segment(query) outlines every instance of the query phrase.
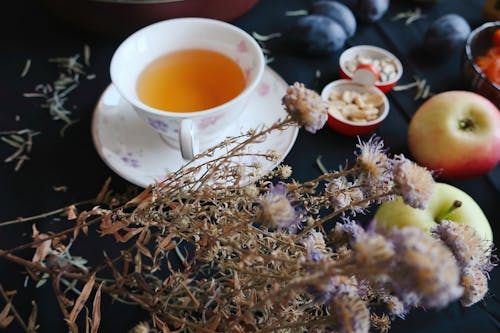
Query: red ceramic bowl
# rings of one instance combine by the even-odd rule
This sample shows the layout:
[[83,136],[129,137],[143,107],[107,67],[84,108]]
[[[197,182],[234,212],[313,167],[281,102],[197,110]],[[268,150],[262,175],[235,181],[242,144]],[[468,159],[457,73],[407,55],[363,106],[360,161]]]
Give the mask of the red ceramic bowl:
[[379,108],[380,114],[377,119],[367,122],[362,123],[348,120],[342,117],[340,117],[329,111],[327,123],[333,130],[342,134],[352,136],[370,133],[382,124],[383,121],[387,116],[389,112],[389,101],[383,92],[379,89],[375,87],[368,87],[350,80],[336,80],[326,85],[321,92],[321,96],[323,100],[328,101],[330,95],[333,90],[341,92],[346,91],[354,91],[362,93],[374,93],[380,96],[383,100],[383,105]]
[[256,4],[259,0],[129,0],[42,0],[46,7],[55,15],[69,24],[85,30],[105,35],[124,35],[133,32],[142,27],[165,19],[181,17],[204,17],[226,21],[230,21],[244,14]]
[[[385,93],[389,92],[397,83],[401,77],[403,72],[403,67],[398,58],[388,51],[379,47],[368,45],[359,45],[347,49],[340,55],[339,62],[339,76],[343,79],[353,79],[353,75],[358,67],[354,68],[350,68],[349,62],[353,62],[356,57],[360,56],[379,61],[386,58],[390,59],[390,64],[393,65],[395,74],[389,79],[387,78],[382,81],[382,75],[383,69],[378,71],[374,69],[373,78],[373,82],[362,82],[368,85],[373,85]],[[370,66],[374,67],[371,63]]]

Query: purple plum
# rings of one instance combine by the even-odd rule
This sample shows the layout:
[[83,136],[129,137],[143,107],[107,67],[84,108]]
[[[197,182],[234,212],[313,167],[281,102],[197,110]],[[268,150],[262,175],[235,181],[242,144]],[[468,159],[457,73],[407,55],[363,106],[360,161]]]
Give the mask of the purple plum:
[[337,1],[330,1],[322,0],[324,1],[319,1],[313,4],[311,12],[313,14],[317,14],[326,16],[330,18],[342,26],[348,38],[353,36],[356,30],[356,26],[357,26],[355,17],[351,10],[345,5]]
[[388,0],[357,0],[353,5],[353,11],[357,17],[361,20],[365,22],[374,22],[378,20],[385,14],[389,7],[390,1]]
[[462,16],[455,14],[446,14],[433,21],[426,31],[423,42],[424,49],[433,53],[445,54],[450,52],[464,44],[471,30],[469,23]]
[[291,28],[289,32],[290,41],[300,50],[311,55],[325,55],[336,51],[340,49],[344,46],[347,36],[341,25],[328,17],[322,15],[310,14],[299,18]]

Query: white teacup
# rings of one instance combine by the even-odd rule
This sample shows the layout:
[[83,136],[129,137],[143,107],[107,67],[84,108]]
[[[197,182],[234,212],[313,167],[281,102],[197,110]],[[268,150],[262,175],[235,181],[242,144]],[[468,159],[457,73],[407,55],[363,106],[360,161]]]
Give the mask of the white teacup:
[[[225,133],[230,127],[236,124],[250,96],[263,76],[265,62],[262,50],[254,39],[247,33],[238,27],[222,21],[203,18],[177,18],[163,21],[144,27],[126,38],[116,50],[112,58],[110,68],[111,80],[123,98],[131,104],[141,118],[163,137],[166,142],[180,149],[183,158],[190,159],[197,153],[200,147],[207,148],[221,138],[221,133]],[[186,49],[205,49],[222,53],[236,62],[244,72],[246,85],[242,92],[228,102],[209,109],[192,112],[171,112],[167,110],[160,110],[146,105],[139,99],[136,86],[139,75],[154,60],[170,52]]]

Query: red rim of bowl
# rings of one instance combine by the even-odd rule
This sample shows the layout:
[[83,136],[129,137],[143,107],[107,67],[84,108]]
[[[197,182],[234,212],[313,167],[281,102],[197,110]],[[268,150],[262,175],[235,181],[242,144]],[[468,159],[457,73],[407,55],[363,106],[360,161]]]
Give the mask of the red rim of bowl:
[[339,66],[341,71],[346,77],[351,78],[351,76],[346,68],[344,64],[346,61],[347,54],[352,53],[355,55],[361,53],[355,50],[369,50],[373,52],[377,53],[383,56],[386,56],[392,59],[396,65],[397,71],[396,77],[389,81],[383,81],[385,82],[377,81],[375,82],[375,86],[382,89],[387,86],[394,86],[398,82],[401,77],[403,73],[403,68],[402,64],[398,58],[394,54],[390,52],[385,49],[375,46],[371,45],[358,45],[347,49],[340,55],[339,60]]

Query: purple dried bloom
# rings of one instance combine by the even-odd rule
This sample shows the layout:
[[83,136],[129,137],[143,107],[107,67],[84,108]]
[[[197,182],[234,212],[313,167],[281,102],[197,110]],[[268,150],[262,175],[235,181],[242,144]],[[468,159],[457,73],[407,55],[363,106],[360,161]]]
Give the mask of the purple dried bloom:
[[[395,254],[392,242],[380,234],[364,232],[360,234],[350,243],[353,250],[353,256],[357,264],[362,267],[389,267],[393,260]],[[381,275],[380,279],[385,279],[384,275]]]
[[297,82],[290,86],[289,86],[285,95],[282,99],[282,103],[288,113],[299,125],[304,127],[309,133],[315,133],[324,126],[328,117],[328,106],[318,93],[305,87],[304,84]]
[[345,277],[340,276],[331,279],[333,286],[330,303],[331,312],[337,323],[339,333],[368,333],[370,326],[370,312],[365,301],[363,301],[359,295],[356,281],[351,279],[346,281]]
[[488,290],[487,273],[492,269],[494,265],[491,260],[492,243],[481,238],[475,230],[471,226],[444,220],[430,230],[437,237],[451,250],[457,261],[461,269],[461,284],[464,288],[464,293],[460,300],[463,306],[470,306],[483,299]]
[[393,185],[392,160],[386,155],[384,148],[384,144],[382,140],[376,136],[372,136],[367,142],[361,142],[361,139],[356,146],[359,150],[359,151],[355,153],[358,167],[360,167],[362,171],[362,177],[364,188],[368,195],[374,195],[388,193],[392,189]]
[[304,241],[304,245],[306,248],[307,255],[307,259],[312,261],[317,262],[321,261],[324,257],[326,250],[325,241],[322,233],[315,231],[311,231],[308,235]]
[[482,300],[486,294],[488,290],[488,280],[486,274],[477,267],[468,267],[463,270],[461,278],[461,284],[464,288],[464,292],[462,297],[460,299],[461,304],[466,307],[468,307]]
[[294,233],[299,227],[302,220],[302,216],[292,205],[292,204],[287,197],[287,188],[282,184],[277,184],[279,185],[272,186],[269,192],[261,197],[259,203],[261,207],[261,222],[264,224],[277,227],[281,230],[287,230]]
[[481,238],[474,228],[468,225],[446,220],[443,220],[431,229],[431,233],[435,235],[445,243],[454,255],[461,268],[463,269],[474,266],[484,272],[490,271],[493,267],[490,256],[492,246],[491,242]]
[[404,319],[407,313],[408,313],[408,309],[403,303],[400,299],[395,296],[391,295],[382,298],[382,300],[386,305],[390,313],[403,319]]
[[365,208],[369,206],[370,202],[366,202],[360,203],[365,199],[363,191],[354,183],[350,182],[344,177],[340,177],[332,180],[326,185],[326,191],[329,196],[330,202],[334,209],[339,210],[349,207],[350,211],[355,215],[358,213],[364,213]]
[[463,290],[460,284],[460,270],[452,253],[443,243],[435,239],[427,233],[415,227],[406,227],[401,229],[395,228],[386,231],[386,236],[394,243],[395,257],[394,268],[391,275],[398,296],[405,304],[409,304],[409,300],[416,302],[415,298],[419,299],[418,303],[425,307],[443,307],[461,297]]
[[342,275],[337,276],[329,277],[326,283],[319,286],[315,286],[308,288],[308,292],[314,297],[314,302],[321,304],[326,304],[331,303],[334,297],[339,294],[347,294],[358,295],[357,282],[354,278],[350,278]]
[[433,192],[434,186],[435,183],[431,173],[426,169],[407,159],[402,155],[395,156],[393,169],[394,177],[394,187],[398,194],[402,197],[404,202],[414,208],[421,209],[425,208]]
[[344,222],[340,222],[336,224],[333,230],[332,229],[333,238],[346,238],[346,236],[349,240],[358,238],[360,235],[365,233],[365,231],[359,224],[354,221],[349,220],[344,218]]

